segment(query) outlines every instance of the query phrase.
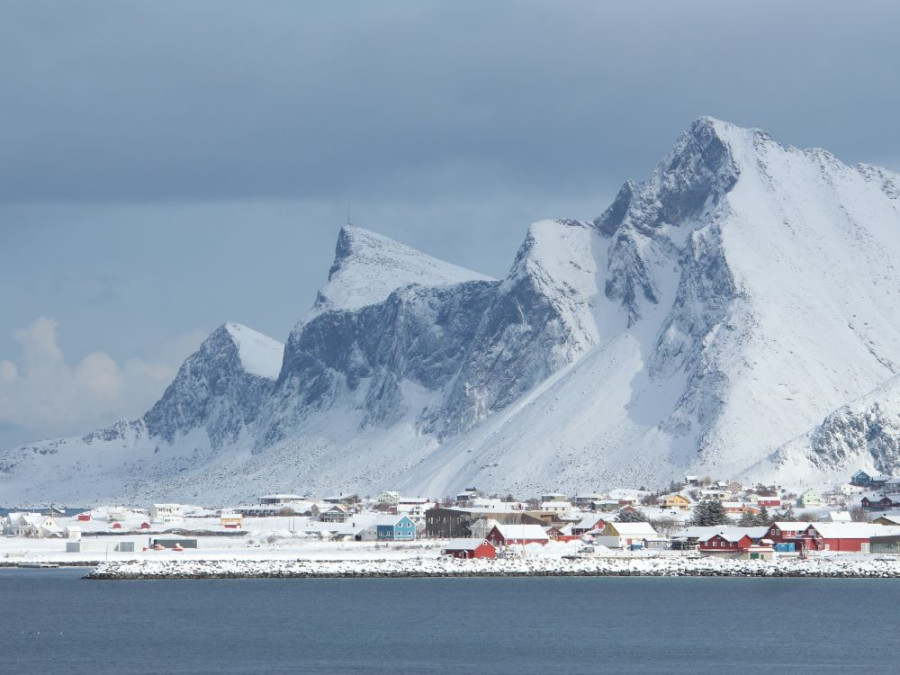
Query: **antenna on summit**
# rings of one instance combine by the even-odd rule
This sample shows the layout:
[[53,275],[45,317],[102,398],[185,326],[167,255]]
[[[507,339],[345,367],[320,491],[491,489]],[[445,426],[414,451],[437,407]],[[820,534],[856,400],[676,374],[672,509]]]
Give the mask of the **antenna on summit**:
[[350,205],[348,203],[347,210],[347,223],[345,223],[349,226],[352,226],[351,217]]

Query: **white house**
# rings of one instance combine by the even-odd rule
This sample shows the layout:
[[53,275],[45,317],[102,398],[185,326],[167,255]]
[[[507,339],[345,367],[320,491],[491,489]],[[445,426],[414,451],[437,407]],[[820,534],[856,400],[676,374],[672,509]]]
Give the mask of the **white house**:
[[150,517],[153,522],[164,523],[176,523],[183,522],[184,512],[184,506],[180,504],[153,504],[150,509]]
[[644,539],[657,538],[658,534],[648,522],[607,522],[595,539],[595,543],[611,548],[627,548],[633,544],[643,543]]
[[414,521],[419,526],[424,526],[425,520],[425,512],[435,505],[423,497],[421,501],[418,498],[414,501],[401,498],[396,507],[397,513],[406,515]]
[[393,491],[385,490],[378,495],[374,500],[376,504],[381,504],[396,505],[399,503],[400,495],[399,491]]
[[63,530],[52,517],[36,513],[21,512],[9,514],[11,532],[16,536],[22,537],[41,538],[61,537],[63,534]]
[[572,509],[572,505],[569,501],[556,500],[551,501],[545,501],[540,504],[540,511],[545,512],[554,513],[559,519],[566,519],[571,517]]

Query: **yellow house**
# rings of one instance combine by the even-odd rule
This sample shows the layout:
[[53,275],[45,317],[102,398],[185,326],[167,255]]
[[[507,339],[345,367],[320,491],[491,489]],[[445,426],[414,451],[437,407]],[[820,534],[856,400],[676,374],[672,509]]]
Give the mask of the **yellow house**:
[[683,511],[687,511],[691,509],[692,505],[689,499],[680,494],[664,495],[660,500],[659,505],[661,508],[670,509],[677,509]]
[[223,514],[220,519],[220,525],[225,528],[234,529],[243,527],[243,516],[240,514]]

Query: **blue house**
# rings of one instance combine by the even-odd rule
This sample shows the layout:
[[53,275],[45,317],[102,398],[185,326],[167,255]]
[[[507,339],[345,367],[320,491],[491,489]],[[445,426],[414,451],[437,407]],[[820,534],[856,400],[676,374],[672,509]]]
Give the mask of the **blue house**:
[[891,476],[885,475],[870,475],[862,470],[858,470],[851,478],[851,484],[861,487],[873,488],[873,489],[883,487],[891,478]]
[[376,524],[376,534],[377,540],[390,541],[406,541],[415,540],[416,536],[416,527],[414,522],[407,516],[389,516],[378,520]]
[[850,484],[861,487],[867,487],[871,486],[872,482],[872,477],[863,470],[859,470],[851,477]]

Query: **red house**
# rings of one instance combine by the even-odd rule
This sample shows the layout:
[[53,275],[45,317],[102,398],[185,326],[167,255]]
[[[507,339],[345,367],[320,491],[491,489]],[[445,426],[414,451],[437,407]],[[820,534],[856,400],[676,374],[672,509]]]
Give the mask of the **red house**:
[[757,504],[759,507],[772,508],[777,508],[781,506],[781,499],[777,497],[772,497],[760,496],[757,500]]
[[776,543],[795,543],[799,545],[800,541],[806,529],[810,526],[810,522],[796,521],[779,521],[773,523],[765,533],[764,538],[770,539]]
[[590,514],[583,517],[578,523],[573,523],[571,531],[574,536],[581,536],[595,529],[602,529],[605,523],[604,518],[596,515],[597,514]]
[[90,513],[82,513],[77,515],[77,521],[82,522],[87,522],[91,521],[91,517],[92,518]]
[[890,498],[885,496],[878,500],[871,500],[867,497],[864,497],[861,501],[862,508],[868,511],[888,511],[900,507],[900,502],[895,502]]
[[869,552],[870,539],[873,535],[883,531],[882,526],[858,522],[842,523],[810,523],[803,536],[809,540],[809,550],[820,551]]
[[703,541],[699,541],[699,550],[705,552],[739,552],[748,549],[754,542],[750,535],[740,530],[724,530]]
[[490,542],[496,546],[520,545],[536,543],[543,545],[549,543],[549,537],[540,525],[530,524],[498,524],[491,529],[486,538]]
[[496,550],[493,544],[484,539],[469,538],[451,540],[442,550],[442,555],[447,555],[455,558],[466,559],[481,558],[494,559],[496,556]]

